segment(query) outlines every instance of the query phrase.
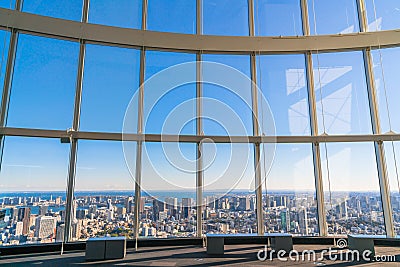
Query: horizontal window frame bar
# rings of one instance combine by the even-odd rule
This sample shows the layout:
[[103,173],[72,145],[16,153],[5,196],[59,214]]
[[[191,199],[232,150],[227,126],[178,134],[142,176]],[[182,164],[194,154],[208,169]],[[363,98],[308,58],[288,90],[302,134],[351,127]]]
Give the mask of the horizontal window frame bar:
[[10,127],[0,127],[0,135],[7,136],[50,138],[63,138],[67,137],[80,140],[116,141],[168,142],[191,143],[235,143],[249,144],[270,143],[314,143],[347,142],[373,142],[400,141],[400,134],[395,133],[377,134],[353,135],[329,135],[307,136],[228,136],[206,135],[182,135],[160,134],[126,134],[118,133],[77,131],[59,130],[52,130]]
[[384,31],[343,34],[310,36],[261,37],[239,36],[218,36],[172,33],[123,28],[72,21],[0,8],[0,27],[8,29],[17,29],[18,31],[67,40],[85,40],[92,43],[103,43],[115,46],[134,47],[132,48],[147,47],[145,49],[182,51],[195,53],[201,51],[205,53],[244,53],[257,52],[261,54],[266,53],[304,53],[308,51],[316,51],[323,52],[336,51],[359,50],[367,48],[379,48],[400,46],[400,29]]

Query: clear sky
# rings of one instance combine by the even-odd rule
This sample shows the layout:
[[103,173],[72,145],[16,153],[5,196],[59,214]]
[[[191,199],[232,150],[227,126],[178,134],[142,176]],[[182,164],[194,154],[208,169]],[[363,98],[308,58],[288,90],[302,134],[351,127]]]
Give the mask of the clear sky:
[[[72,126],[79,43],[20,34],[18,42],[7,124],[11,127],[66,130]],[[121,132],[126,108],[139,87],[140,51],[133,49],[87,44],[86,51],[80,124],[81,131]],[[319,134],[371,134],[367,92],[361,51],[313,55]],[[69,145],[60,143],[57,139],[6,137],[0,179],[0,191],[65,190],[68,170]],[[257,55],[257,77],[260,88],[272,111],[277,135],[310,135],[304,55]],[[126,166],[121,142],[79,140],[75,190],[134,190],[133,179]],[[325,161],[328,154],[331,186],[334,191],[378,190],[373,143],[342,143],[326,145],[321,147],[325,185],[329,180]],[[143,186],[149,190],[189,190],[195,188],[195,172],[196,146],[192,144],[175,145],[176,154],[165,155],[161,143],[147,143],[143,159]],[[253,145],[205,145],[203,156],[208,165],[204,174],[205,190],[254,189]],[[269,190],[314,190],[311,144],[281,144],[276,147],[274,165],[262,164],[263,174],[267,179]],[[400,48],[390,48],[372,52],[383,132],[393,131],[400,132],[400,118],[396,109],[400,95],[398,73]],[[255,34],[261,36],[302,35],[300,0],[255,0]],[[249,35],[248,26],[247,0],[203,0],[203,34],[245,36]],[[356,1],[344,0],[333,1],[309,0],[311,34],[330,34],[358,32]],[[148,30],[193,34],[196,30],[195,0],[148,0]],[[193,82],[173,89],[153,107],[151,102],[153,89],[145,88],[146,133],[160,133],[171,112],[182,103],[188,103],[179,110],[185,116],[195,116],[195,102],[190,102],[196,95],[196,87]],[[128,28],[141,28],[141,0],[127,1],[95,0],[90,3],[89,22]],[[253,134],[251,111],[243,100],[251,100],[251,83],[243,83],[239,96],[218,85],[207,84],[203,86],[204,97],[222,101],[235,114],[226,121],[238,119],[247,133]],[[400,3],[396,0],[376,1],[376,13],[371,0],[366,0],[369,31],[400,28]],[[81,18],[82,1],[33,1],[24,1],[23,11],[77,21]],[[174,65],[197,60],[195,54],[170,52],[146,51],[145,80],[163,70]],[[203,60],[229,65],[250,78],[250,57],[246,55],[214,55],[203,55]],[[240,134],[239,128],[221,124],[208,118],[203,125],[203,134],[216,135]],[[2,57],[0,84],[4,82],[5,63],[10,35],[0,30],[0,45]],[[169,128],[167,133],[196,134],[195,121],[190,121],[180,127]],[[397,185],[392,152],[387,152],[391,189],[396,191]],[[204,102],[204,113],[210,117],[226,114],[211,102]],[[184,73],[176,73],[191,79],[197,74],[193,69]],[[0,0],[0,7],[10,7],[10,0]],[[264,157],[271,159],[271,147],[266,147]],[[261,123],[261,133],[268,133],[267,123]],[[186,163],[183,172],[179,165],[182,157]],[[135,161],[135,153],[128,155],[128,160]],[[395,149],[400,155],[400,148],[396,143]],[[260,119],[267,115],[260,111]],[[156,90],[167,90],[162,85]]]

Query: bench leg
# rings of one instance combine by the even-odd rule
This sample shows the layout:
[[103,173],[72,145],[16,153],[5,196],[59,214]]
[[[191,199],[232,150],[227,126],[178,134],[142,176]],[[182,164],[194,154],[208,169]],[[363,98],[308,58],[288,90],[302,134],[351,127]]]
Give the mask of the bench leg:
[[288,236],[289,237],[283,236],[285,237],[272,237],[271,240],[271,248],[275,250],[277,252],[281,250],[285,251],[286,253],[290,253],[293,249],[293,242],[292,237]]
[[207,238],[207,254],[212,255],[223,255],[224,253],[224,238]]

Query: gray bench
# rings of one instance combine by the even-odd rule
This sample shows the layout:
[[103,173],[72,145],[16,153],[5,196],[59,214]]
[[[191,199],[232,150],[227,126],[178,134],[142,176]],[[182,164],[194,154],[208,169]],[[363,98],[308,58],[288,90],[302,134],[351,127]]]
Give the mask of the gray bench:
[[86,247],[85,258],[88,261],[104,260],[115,259],[120,259],[125,257],[126,253],[126,237],[100,237],[98,238],[89,238],[86,243]]
[[267,244],[268,238],[271,242],[271,248],[277,252],[282,250],[288,253],[293,250],[293,242],[291,234],[281,233],[267,233],[266,235],[260,236],[256,234],[206,234],[207,242],[207,254],[212,255],[223,255],[224,251],[225,239],[248,239],[261,238],[265,239],[265,244]]
[[359,252],[360,256],[362,256],[365,251],[369,251],[372,253],[368,256],[374,257],[375,255],[374,239],[386,239],[387,237],[383,235],[348,235],[348,249],[353,250],[355,250]]

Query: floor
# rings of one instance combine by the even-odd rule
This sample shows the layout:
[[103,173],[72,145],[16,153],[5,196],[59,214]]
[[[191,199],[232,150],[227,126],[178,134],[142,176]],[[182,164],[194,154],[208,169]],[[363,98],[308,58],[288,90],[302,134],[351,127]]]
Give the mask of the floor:
[[[321,259],[321,252],[330,248],[326,245],[295,245],[293,249],[299,252],[300,257],[296,261],[296,254],[292,254],[293,261],[287,257],[281,257],[273,256],[271,261],[270,257],[271,253],[267,254],[268,258],[263,262],[258,259],[257,254],[260,250],[264,250],[264,246],[260,245],[225,245],[225,253],[223,256],[213,257],[207,255],[204,248],[196,246],[164,247],[139,248],[137,252],[133,249],[128,249],[125,259],[96,262],[85,262],[84,252],[68,252],[61,255],[57,253],[34,254],[13,256],[4,256],[0,258],[0,265],[11,266],[53,266],[57,267],[66,266],[170,266],[276,266],[366,266],[400,266],[400,247],[376,247],[376,255],[394,255],[396,262],[384,262],[346,261],[346,249],[339,252],[332,251],[331,259],[327,256]],[[316,257],[306,255],[302,261],[301,252],[306,250],[312,250],[316,252]],[[343,260],[339,259],[341,254]],[[259,255],[264,256],[263,252]]]

